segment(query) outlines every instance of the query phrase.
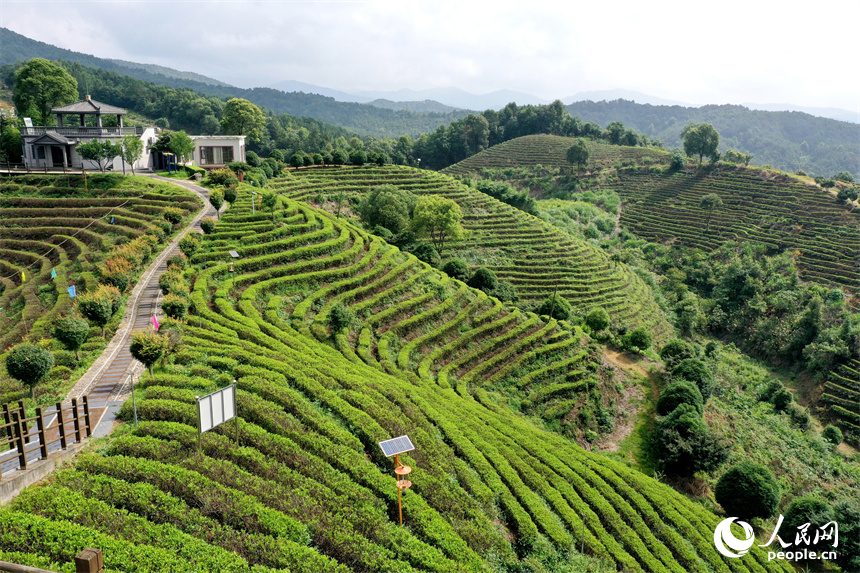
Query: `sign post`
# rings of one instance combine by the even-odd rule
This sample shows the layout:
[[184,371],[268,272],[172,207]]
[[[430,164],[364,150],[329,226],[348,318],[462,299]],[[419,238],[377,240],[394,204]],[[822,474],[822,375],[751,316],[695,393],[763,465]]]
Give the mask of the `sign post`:
[[202,449],[202,434],[236,417],[237,438],[238,442],[238,418],[236,414],[236,380],[233,384],[203,397],[197,397],[198,422],[199,438],[198,446]]

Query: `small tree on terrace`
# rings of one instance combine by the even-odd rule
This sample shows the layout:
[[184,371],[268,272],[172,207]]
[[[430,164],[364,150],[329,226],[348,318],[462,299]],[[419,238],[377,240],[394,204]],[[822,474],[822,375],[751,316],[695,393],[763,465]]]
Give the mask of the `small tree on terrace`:
[[142,155],[144,147],[143,141],[133,133],[124,137],[123,138],[120,144],[120,154],[124,162],[130,164],[132,171],[133,176],[134,174],[134,164]]
[[262,204],[264,208],[271,210],[272,220],[274,223],[275,215],[275,211],[278,204],[278,195],[275,193],[267,193],[262,196]]
[[707,223],[707,231],[709,231],[709,224],[714,211],[722,206],[723,202],[719,195],[711,193],[703,196],[700,202],[700,208],[708,212]]
[[88,323],[83,319],[72,316],[68,316],[59,319],[55,325],[54,334],[56,338],[70,350],[75,351],[76,360],[80,361],[79,349],[86,342],[90,328]]
[[583,170],[587,164],[589,159],[589,149],[587,143],[582,139],[577,139],[571,147],[567,151],[567,161],[571,164],[576,166],[579,171]]
[[180,163],[184,164],[189,160],[193,153],[195,147],[195,143],[185,131],[179,131],[172,134],[169,145],[170,149],[178,158]]
[[101,327],[103,338],[105,333],[105,326],[113,314],[113,301],[106,289],[100,288],[92,292],[85,293],[78,296],[78,308],[82,315],[96,325]]
[[23,343],[13,348],[6,358],[6,367],[10,376],[22,382],[30,391],[30,399],[34,398],[35,387],[53,366],[54,362],[53,354],[46,350],[30,343]]
[[417,201],[415,195],[390,184],[383,184],[375,187],[363,198],[358,207],[358,213],[362,221],[369,229],[380,225],[397,235],[409,227],[411,217]]
[[220,219],[220,210],[224,203],[224,193],[220,190],[216,189],[210,191],[209,196],[209,201],[211,205],[215,208],[218,219]]
[[700,166],[705,155],[714,160],[718,159],[719,134],[711,124],[704,123],[698,124],[693,123],[684,127],[681,133],[685,153],[689,158],[698,155]]
[[82,158],[93,161],[97,163],[101,172],[104,172],[108,163],[123,152],[120,144],[114,144],[109,141],[102,142],[95,140],[93,141],[79,144],[76,148],[77,152]]
[[450,199],[436,195],[424,195],[417,201],[414,211],[412,226],[416,234],[429,236],[439,254],[443,255],[444,248],[446,241],[463,237],[465,233],[460,223],[463,217],[462,211],[457,203]]
[[168,336],[150,331],[140,331],[133,334],[131,344],[129,349],[132,356],[147,367],[152,377],[153,372],[153,366],[158,360],[164,356],[167,351],[168,345]]

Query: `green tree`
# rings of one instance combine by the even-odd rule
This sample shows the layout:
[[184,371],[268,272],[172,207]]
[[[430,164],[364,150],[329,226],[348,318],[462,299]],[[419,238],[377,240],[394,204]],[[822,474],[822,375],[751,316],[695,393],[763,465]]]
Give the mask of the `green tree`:
[[428,236],[439,254],[443,255],[445,243],[449,240],[462,238],[465,234],[460,222],[463,216],[460,206],[453,200],[437,195],[424,195],[417,201],[412,222],[412,227],[416,234]]
[[151,377],[153,374],[153,366],[158,360],[164,356],[168,348],[168,336],[153,331],[145,330],[136,332],[132,336],[132,341],[129,349],[132,357],[144,364],[150,372]]
[[469,266],[461,259],[455,258],[450,260],[443,266],[441,270],[451,277],[465,282],[468,278]]
[[681,339],[676,338],[669,341],[660,351],[660,356],[665,364],[667,369],[670,369],[686,358],[692,358],[696,356],[695,350],[691,344]]
[[694,157],[698,155],[700,166],[705,155],[715,161],[719,156],[718,148],[720,139],[719,134],[711,124],[705,123],[696,124],[692,123],[685,126],[681,133],[685,153],[689,157]]
[[745,520],[757,517],[764,518],[770,517],[776,512],[781,496],[779,486],[773,474],[767,467],[748,461],[742,461],[728,470],[719,480],[715,488],[715,498],[729,516],[735,516]]
[[359,203],[357,210],[362,222],[369,228],[380,226],[386,228],[394,234],[398,234],[408,228],[417,200],[416,196],[391,184],[375,186]]
[[842,431],[837,427],[833,425],[827,425],[822,432],[822,438],[827,441],[834,445],[838,445],[843,442],[844,437]]
[[710,221],[714,211],[722,206],[723,202],[720,196],[715,193],[710,193],[703,196],[700,201],[700,208],[708,212],[707,223],[707,232],[709,229]]
[[616,145],[620,145],[625,134],[625,127],[621,121],[613,121],[608,124],[603,136],[612,144]]
[[571,164],[576,166],[579,171],[583,170],[587,164],[589,159],[589,148],[584,139],[576,139],[574,143],[567,151],[567,161]]
[[63,68],[45,59],[35,58],[29,61],[16,71],[13,92],[13,100],[19,117],[30,116],[40,125],[51,125],[53,121],[50,113],[52,108],[75,102],[79,98],[77,81]]
[[220,210],[224,203],[224,196],[223,192],[219,189],[214,189],[209,191],[209,202],[216,211],[216,214],[219,220],[220,218]]
[[676,365],[672,370],[672,375],[678,378],[692,382],[696,384],[700,391],[704,402],[707,402],[713,390],[714,381],[712,372],[702,360],[697,358],[685,358]]
[[223,189],[224,200],[232,206],[237,199],[237,187],[234,185],[228,185]]
[[53,354],[47,350],[30,343],[22,343],[13,348],[6,357],[6,368],[10,376],[22,382],[30,391],[30,398],[33,399],[36,385],[50,370],[53,366],[54,362]]
[[120,144],[120,154],[124,162],[130,164],[132,171],[133,176],[134,174],[134,164],[142,156],[144,148],[144,143],[139,137],[133,134],[128,134],[130,135],[124,136]]
[[643,327],[638,327],[628,334],[627,341],[628,345],[633,348],[642,351],[648,350],[651,346],[653,339],[651,332]]
[[0,162],[21,163],[23,159],[21,139],[20,132],[9,119],[5,117],[0,117]]
[[54,335],[58,340],[70,350],[75,352],[76,360],[80,361],[79,349],[86,342],[90,328],[88,323],[83,319],[72,316],[68,316],[59,319],[55,324]]
[[101,326],[103,338],[105,333],[105,326],[113,314],[113,299],[105,288],[99,288],[91,292],[88,292],[78,296],[78,308],[82,315],[97,326]]
[[263,207],[270,210],[272,216],[272,220],[274,223],[275,215],[275,211],[277,207],[278,203],[278,195],[275,193],[265,193],[262,197],[262,203]]
[[232,98],[225,103],[224,108],[224,113],[221,123],[222,130],[225,134],[234,135],[247,135],[251,141],[259,141],[262,137],[265,126],[265,117],[261,109],[256,105],[243,98]]
[[796,531],[798,527],[807,523],[811,524],[808,531],[813,531],[834,520],[834,514],[833,510],[827,502],[811,495],[805,495],[794,499],[790,502],[784,513],[784,520],[783,527],[790,531]]
[[93,141],[79,144],[76,148],[77,153],[83,158],[97,163],[101,172],[105,172],[106,165],[122,153],[122,147],[118,144],[114,144],[109,141],[101,141],[95,140]]
[[169,145],[170,151],[176,155],[181,164],[185,164],[192,156],[195,147],[195,143],[186,132],[184,130],[172,133]]
[[725,462],[729,454],[729,444],[709,430],[697,408],[693,404],[681,403],[668,415],[656,425],[652,437],[652,442],[659,467],[668,474],[689,476],[698,471],[712,471]]
[[476,270],[472,276],[467,282],[468,286],[481,290],[488,293],[494,290],[498,287],[498,281],[497,277],[493,271],[484,267],[481,267]]

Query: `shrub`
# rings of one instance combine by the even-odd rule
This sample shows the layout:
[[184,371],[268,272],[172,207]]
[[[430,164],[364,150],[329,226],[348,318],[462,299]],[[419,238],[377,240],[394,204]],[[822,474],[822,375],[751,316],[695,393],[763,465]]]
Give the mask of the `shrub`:
[[494,272],[484,267],[479,267],[467,282],[468,286],[487,292],[494,290],[498,287],[498,280]]
[[332,308],[329,314],[328,323],[332,331],[335,335],[345,328],[350,329],[355,322],[356,318],[354,312],[342,303],[337,303]]
[[839,526],[840,540],[840,549],[837,554],[836,563],[842,567],[844,571],[860,571],[860,503],[855,499],[843,499],[834,504],[834,517]]
[[191,257],[200,247],[200,236],[196,233],[188,233],[179,241],[178,245],[183,254],[187,257]]
[[204,217],[200,222],[200,226],[202,231],[206,234],[210,234],[215,231],[216,225],[216,219],[211,217]]
[[704,402],[706,402],[712,393],[714,381],[712,373],[706,363],[697,358],[686,358],[676,365],[672,370],[672,375],[679,378],[693,382],[697,385],[700,391]]
[[166,295],[162,301],[161,306],[167,316],[174,319],[181,320],[187,316],[188,310],[190,303],[189,299],[185,296],[173,293]]
[[451,277],[465,282],[468,278],[469,267],[464,261],[458,258],[450,259],[442,268],[442,271],[449,275]]
[[216,169],[209,171],[206,177],[206,183],[212,185],[227,185],[228,180],[234,180],[238,183],[236,172],[228,168],[224,168],[220,169]]
[[415,248],[412,252],[418,259],[434,267],[438,267],[441,263],[441,259],[438,253],[434,247],[427,243],[421,243],[415,247]]
[[176,225],[181,223],[183,214],[181,210],[173,207],[169,207],[164,211],[163,215],[164,219],[172,225]]
[[546,315],[557,320],[566,320],[570,317],[572,310],[570,303],[564,297],[556,296],[550,296],[542,302],[540,306],[534,311],[540,315]]
[[832,509],[826,502],[811,495],[807,495],[793,499],[785,510],[783,527],[788,528],[789,531],[796,531],[798,527],[808,523],[810,524],[809,531],[811,532],[834,520],[834,513]]
[[594,332],[599,332],[607,329],[610,325],[610,318],[608,313],[603,307],[596,307],[587,314],[585,318],[585,324]]
[[772,397],[780,390],[784,389],[783,384],[777,380],[772,380],[762,391],[759,395],[759,401],[771,401]]
[[686,164],[686,160],[684,156],[680,153],[672,154],[669,166],[670,171],[677,171],[683,168]]
[[696,356],[695,350],[691,344],[681,339],[675,338],[668,342],[660,351],[660,356],[665,364],[667,369],[670,370],[679,363],[685,359],[692,358]]
[[[237,189],[235,185],[226,185],[223,192],[224,196],[224,200],[232,206],[237,199]],[[238,180],[236,183],[238,184]]]
[[768,468],[750,461],[742,461],[727,471],[718,481],[715,490],[716,501],[721,505],[728,515],[746,519],[758,517],[765,518],[772,516],[776,512],[781,496],[779,486],[773,474]]
[[648,330],[643,327],[637,327],[627,335],[627,342],[628,346],[639,350],[640,351],[645,351],[649,349],[653,340],[652,335]]
[[694,405],[684,403],[679,405],[667,416],[656,425],[652,438],[652,443],[659,467],[668,474],[689,476],[698,471],[712,471],[725,462],[729,454],[729,446],[726,441],[718,437],[708,429],[701,415]]
[[261,159],[257,153],[253,151],[246,151],[246,162],[252,167],[260,167],[261,163]]
[[833,425],[827,425],[822,432],[822,438],[831,443],[835,445],[841,444],[844,438],[842,431],[837,427]]
[[517,291],[513,284],[507,281],[499,281],[497,288],[488,293],[503,302],[517,302],[519,298]]
[[39,382],[52,368],[54,363],[54,357],[49,351],[33,344],[23,343],[14,347],[6,357],[6,366],[8,374],[19,381],[30,390],[30,399],[34,398],[35,387]]
[[790,391],[784,388],[782,388],[774,393],[770,401],[774,406],[777,411],[786,411],[793,400],[793,396]]
[[658,399],[656,407],[658,415],[665,416],[671,413],[675,408],[681,404],[689,404],[695,407],[701,416],[703,412],[703,399],[700,391],[697,385],[689,381],[684,380],[672,382],[666,386],[661,393]]
[[791,419],[792,423],[802,430],[808,430],[810,423],[810,417],[806,408],[795,402],[789,404],[787,411]]

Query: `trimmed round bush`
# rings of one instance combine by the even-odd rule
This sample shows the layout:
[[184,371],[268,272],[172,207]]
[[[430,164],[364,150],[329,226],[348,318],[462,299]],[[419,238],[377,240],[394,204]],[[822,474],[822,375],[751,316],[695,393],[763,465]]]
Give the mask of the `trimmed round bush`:
[[572,309],[571,305],[568,300],[560,296],[550,296],[542,302],[535,312],[540,315],[546,315],[557,320],[567,320],[570,316]]
[[629,333],[628,338],[628,345],[633,348],[643,351],[648,350],[651,346],[653,339],[652,335],[648,330],[643,327],[638,327]]
[[438,267],[441,263],[441,258],[435,248],[428,243],[421,243],[415,247],[411,254],[415,255],[420,260],[434,267]]
[[44,376],[50,371],[54,364],[53,354],[47,350],[30,343],[23,343],[14,347],[6,357],[6,366],[8,374],[30,389],[30,398],[34,398],[35,387]]
[[714,382],[713,375],[705,362],[696,358],[686,358],[676,365],[672,370],[672,375],[681,379],[693,382],[697,385],[704,401],[706,403],[712,392]]
[[209,217],[204,217],[200,222],[200,226],[202,230],[205,234],[210,234],[215,231],[216,226],[216,222],[215,218]]
[[834,514],[833,510],[828,503],[814,496],[808,495],[793,499],[785,510],[783,527],[787,528],[788,531],[796,531],[798,527],[807,523],[811,524],[808,530],[810,533],[814,530],[834,520]]
[[831,425],[827,425],[822,432],[822,438],[831,443],[835,445],[839,445],[843,441],[844,437],[842,431],[837,426]]
[[442,268],[442,271],[449,275],[451,277],[465,282],[468,278],[469,268],[467,264],[462,260],[458,258],[450,259]]
[[700,413],[694,405],[682,403],[663,419],[658,422],[652,435],[652,442],[660,469],[671,475],[689,476],[698,471],[712,471],[725,462],[729,454],[729,444],[709,430]]
[[485,292],[490,292],[498,287],[498,280],[494,272],[484,267],[479,267],[467,282],[468,286],[481,290]]
[[75,352],[76,361],[80,359],[79,350],[82,345],[86,342],[89,334],[89,325],[86,320],[72,316],[67,316],[57,320],[54,330],[54,335],[67,349]]
[[764,466],[748,461],[742,461],[728,470],[719,480],[715,489],[715,498],[729,516],[733,516],[743,519],[749,519],[757,517],[766,518],[772,516],[776,512],[781,496],[779,486],[772,472]]
[[610,325],[610,318],[608,313],[603,307],[596,307],[587,314],[585,318],[585,324],[594,332],[599,332],[607,329]]
[[703,412],[703,399],[700,391],[696,384],[689,381],[684,380],[673,382],[667,385],[661,393],[657,402],[656,408],[659,415],[665,416],[671,413],[677,407],[681,404],[689,404],[695,407],[701,416]]
[[675,338],[668,342],[660,351],[660,356],[666,366],[667,370],[671,370],[672,368],[683,360],[689,358],[693,358],[697,355],[691,344],[681,339]]

